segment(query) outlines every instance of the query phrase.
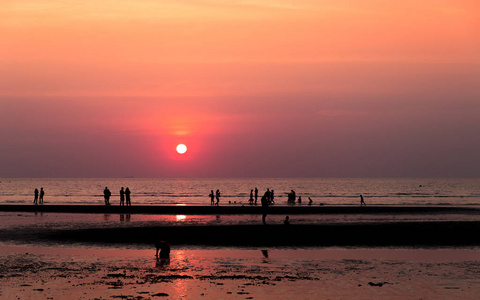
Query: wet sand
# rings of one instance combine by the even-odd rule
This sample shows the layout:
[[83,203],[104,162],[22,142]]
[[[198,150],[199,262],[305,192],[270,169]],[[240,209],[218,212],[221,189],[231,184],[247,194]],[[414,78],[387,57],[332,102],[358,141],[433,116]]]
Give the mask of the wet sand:
[[[79,205],[46,205],[0,205],[0,212],[41,212],[64,213],[93,213],[154,214],[173,214],[190,215],[195,214],[202,215],[213,214],[217,215],[228,214],[262,214],[262,207],[259,205],[244,205],[236,204],[216,206],[174,205],[169,205],[160,206],[154,205],[132,206]],[[480,209],[476,207],[436,206],[366,206],[362,207],[358,206],[322,206],[318,205],[314,206],[302,205],[273,205],[268,208],[268,214],[428,214],[446,214],[451,213],[476,214],[480,214]]]
[[426,247],[449,246],[480,246],[480,235],[473,233],[480,232],[480,221],[470,221],[438,222],[410,222],[331,224],[313,225],[309,224],[291,225],[193,225],[158,226],[150,225],[132,225],[126,224],[118,226],[98,225],[85,227],[79,224],[75,227],[64,228],[53,226],[14,226],[0,230],[0,241],[7,241],[19,243],[34,243],[81,244],[88,245],[92,244],[103,245],[115,244],[124,245],[134,245],[138,244],[151,245],[160,240],[164,240],[174,245],[225,246],[360,246],[376,247],[381,246],[419,246]]
[[478,299],[480,288],[478,251],[473,249],[441,250],[341,249],[305,250],[283,250],[274,248],[245,250],[220,249],[216,250],[174,249],[169,262],[158,262],[153,256],[153,250],[86,249],[7,247],[7,251],[0,246],[0,257],[0,297],[7,299],[273,299],[472,299]]

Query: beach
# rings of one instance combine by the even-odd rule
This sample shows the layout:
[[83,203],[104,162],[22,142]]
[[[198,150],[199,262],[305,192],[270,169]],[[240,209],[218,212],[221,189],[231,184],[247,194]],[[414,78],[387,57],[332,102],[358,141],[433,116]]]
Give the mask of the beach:
[[[316,299],[320,298],[339,299],[404,298],[475,299],[480,292],[480,281],[477,275],[480,268],[480,239],[473,232],[480,230],[480,222],[476,208],[450,207],[318,207],[305,214],[306,207],[278,206],[267,217],[267,225],[262,225],[258,207],[224,206],[178,206],[142,207],[68,206],[0,205],[0,251],[1,259],[0,296],[9,299],[209,299]],[[155,256],[154,243],[159,240],[169,241],[171,248],[170,260],[158,260]],[[286,212],[292,218],[289,225],[283,224]]]
[[83,248],[66,248],[34,247],[2,246],[0,280],[0,296],[7,299],[206,299],[327,299],[478,299],[480,289],[478,249],[393,249],[387,248],[365,249],[323,248],[319,249],[289,248],[245,248],[241,249],[223,248],[200,249],[193,247],[173,249],[169,262],[156,261],[153,249]]

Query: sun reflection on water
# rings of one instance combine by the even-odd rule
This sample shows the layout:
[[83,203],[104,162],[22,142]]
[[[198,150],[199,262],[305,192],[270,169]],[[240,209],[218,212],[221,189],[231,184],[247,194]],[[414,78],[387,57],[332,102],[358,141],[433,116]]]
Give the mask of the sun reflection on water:
[[176,221],[182,221],[182,222],[186,220],[186,215],[176,215]]

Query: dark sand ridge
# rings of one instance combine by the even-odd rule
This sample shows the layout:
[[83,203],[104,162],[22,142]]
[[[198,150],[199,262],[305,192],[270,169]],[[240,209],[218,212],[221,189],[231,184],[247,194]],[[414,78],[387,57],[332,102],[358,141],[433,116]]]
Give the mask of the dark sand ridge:
[[39,228],[35,226],[0,230],[0,241],[8,241],[34,243],[48,243],[101,245],[116,244],[129,246],[138,245],[153,245],[155,241],[164,240],[170,242],[174,248],[179,245],[214,246],[325,246],[419,246],[434,247],[467,246],[480,246],[480,221],[431,221],[429,222],[405,222],[305,225],[301,224],[289,225],[225,225],[221,226],[209,225],[163,226],[141,226],[65,229]]
[[[200,215],[245,214],[262,214],[262,209],[261,205],[255,206],[228,205],[222,206],[200,206],[188,205],[184,206],[176,205],[168,205],[160,206],[154,205],[132,206],[77,205],[0,205],[0,211],[5,212],[40,212],[63,213],[107,213],[130,214],[160,214]],[[368,206],[364,207],[356,206],[313,206],[303,205],[287,206],[275,205],[268,208],[268,214],[439,214],[453,213],[468,214],[480,214],[480,209],[475,207],[437,206]]]

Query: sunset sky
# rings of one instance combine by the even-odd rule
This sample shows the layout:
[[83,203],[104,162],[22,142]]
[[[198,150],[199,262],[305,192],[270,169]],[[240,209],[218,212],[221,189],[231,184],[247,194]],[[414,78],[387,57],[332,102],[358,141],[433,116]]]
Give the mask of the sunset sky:
[[[0,8],[0,177],[397,177],[480,177],[480,2],[476,0],[391,0],[324,0],[243,1],[197,0],[124,0],[84,1],[2,0]],[[178,143],[185,143],[189,150],[182,155],[175,152]]]

